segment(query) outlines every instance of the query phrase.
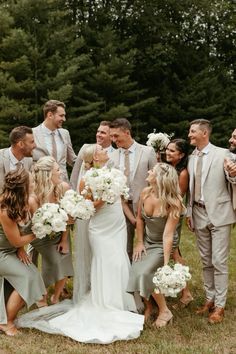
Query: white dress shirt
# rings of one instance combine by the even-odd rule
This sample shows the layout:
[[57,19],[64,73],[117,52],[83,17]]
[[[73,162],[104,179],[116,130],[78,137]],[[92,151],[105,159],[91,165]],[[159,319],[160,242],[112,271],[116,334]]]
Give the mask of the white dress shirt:
[[10,171],[16,170],[18,167],[18,165],[19,161],[22,165],[24,168],[23,160],[21,161],[17,160],[15,156],[14,156],[12,152],[11,147],[9,148],[10,164]]
[[124,174],[125,166],[125,151],[129,150],[129,161],[130,169],[129,167],[130,173],[129,180],[132,181],[134,176],[133,177],[134,172],[135,150],[136,152],[136,142],[134,142],[128,149],[120,148],[119,168]]
[[[51,135],[52,131],[46,127],[44,123],[42,123],[42,129],[46,147],[52,157],[52,137]],[[55,135],[55,139],[57,151],[57,160],[59,161],[63,155],[64,145],[63,141],[60,135],[58,130],[57,129],[54,131]]]
[[196,171],[197,163],[199,152],[203,153],[202,159],[202,164],[201,181],[201,196],[199,201],[203,203],[204,204],[203,186],[203,181],[204,169],[205,171],[208,155],[210,148],[211,143],[210,143],[206,146],[200,151],[197,149],[195,150],[194,159],[194,175],[196,175]]

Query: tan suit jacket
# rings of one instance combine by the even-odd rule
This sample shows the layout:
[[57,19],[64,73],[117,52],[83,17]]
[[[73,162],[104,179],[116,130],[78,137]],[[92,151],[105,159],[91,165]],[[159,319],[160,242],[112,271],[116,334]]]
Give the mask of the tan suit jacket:
[[[0,150],[0,191],[1,191],[4,184],[5,176],[10,170],[10,159],[9,148],[5,148]],[[21,161],[23,164],[25,169],[28,171],[30,170],[33,163],[33,159],[29,157],[26,157],[21,160]]]
[[[202,176],[203,180],[203,196],[207,214],[211,223],[217,227],[231,224],[236,221],[236,215],[233,209],[231,198],[227,185],[224,169],[224,158],[228,156],[228,150],[210,144],[209,151],[206,162],[207,164]],[[194,161],[195,149],[189,159],[188,166],[188,170],[190,178],[189,185],[189,194],[187,215],[192,217],[192,211],[194,199]]]
[[[146,180],[148,174],[148,170],[152,169],[157,163],[156,155],[154,149],[150,147],[136,143],[135,157],[134,166],[133,178],[130,182],[133,198],[133,209],[136,214],[137,212],[138,204],[140,195],[142,191],[148,184]],[[118,149],[112,152],[110,156],[111,160],[113,160],[115,167],[119,169],[121,149]]]
[[[64,181],[69,182],[66,166],[68,164],[72,167],[76,159],[76,155],[73,149],[69,132],[68,130],[61,128],[58,131],[62,140],[64,144],[64,148],[63,153],[59,160],[57,161],[60,167],[62,173],[62,177]],[[38,161],[38,159],[44,156],[49,156],[50,154],[46,147],[46,146],[43,133],[42,124],[40,124],[40,125],[34,128],[33,129],[34,140],[36,145],[36,147],[33,151],[33,159],[34,161]]]

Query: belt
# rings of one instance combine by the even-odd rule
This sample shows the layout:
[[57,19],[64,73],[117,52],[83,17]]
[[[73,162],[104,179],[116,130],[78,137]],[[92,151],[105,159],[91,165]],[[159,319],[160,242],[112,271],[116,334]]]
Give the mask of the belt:
[[195,200],[193,204],[201,208],[206,209],[205,204],[199,202],[195,202]]

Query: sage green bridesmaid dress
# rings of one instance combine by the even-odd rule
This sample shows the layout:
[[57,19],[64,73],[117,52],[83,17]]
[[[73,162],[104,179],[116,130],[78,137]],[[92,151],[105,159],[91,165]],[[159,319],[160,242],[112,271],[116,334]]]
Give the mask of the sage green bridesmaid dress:
[[69,247],[69,253],[65,254],[60,253],[57,249],[57,246],[61,238],[61,234],[54,237],[56,238],[51,238],[47,236],[41,239],[36,239],[30,243],[42,256],[42,276],[46,287],[52,285],[56,282],[65,278],[66,277],[73,276],[73,272],[72,255],[71,250],[70,237],[68,237]]
[[[45,286],[42,278],[37,268],[32,264],[27,265],[20,261],[16,253],[18,249],[11,245],[6,236],[1,225],[0,226],[0,324],[6,324],[7,320],[6,309],[5,305],[9,296],[14,289],[16,290],[25,302],[28,308],[33,304],[42,299],[43,295],[46,294]],[[30,233],[30,222],[26,225],[18,225],[21,236],[22,235]]]
[[[144,238],[144,243],[146,250],[147,255],[143,254],[141,260],[132,263],[129,280],[127,288],[127,291],[132,293],[135,292],[139,292],[142,297],[148,299],[154,290],[154,285],[152,281],[154,274],[158,268],[164,266],[163,241],[163,233],[166,225],[167,217],[150,217],[146,215],[142,207],[142,215],[145,223]],[[177,247],[178,241],[178,235],[175,231],[173,242],[173,249]]]

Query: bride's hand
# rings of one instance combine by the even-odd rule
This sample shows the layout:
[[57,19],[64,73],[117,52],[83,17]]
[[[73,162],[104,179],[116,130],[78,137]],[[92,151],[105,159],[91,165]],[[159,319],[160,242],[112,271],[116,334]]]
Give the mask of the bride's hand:
[[138,242],[137,246],[135,248],[133,253],[133,257],[132,257],[134,262],[139,261],[137,260],[141,260],[142,255],[142,251],[145,255],[147,254],[146,251],[145,247],[143,243],[144,242]]

